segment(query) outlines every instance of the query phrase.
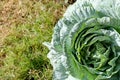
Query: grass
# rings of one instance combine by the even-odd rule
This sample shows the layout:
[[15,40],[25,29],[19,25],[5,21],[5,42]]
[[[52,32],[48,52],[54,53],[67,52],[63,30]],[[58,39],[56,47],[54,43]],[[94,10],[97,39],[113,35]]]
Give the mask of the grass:
[[64,14],[65,8],[62,0],[58,4],[58,2],[47,0],[4,0],[0,1],[0,47],[0,80],[51,80],[52,78],[52,67],[47,57],[48,50],[42,43],[46,41],[49,42],[50,42],[53,31],[53,28],[60,17],[61,19],[63,12]]

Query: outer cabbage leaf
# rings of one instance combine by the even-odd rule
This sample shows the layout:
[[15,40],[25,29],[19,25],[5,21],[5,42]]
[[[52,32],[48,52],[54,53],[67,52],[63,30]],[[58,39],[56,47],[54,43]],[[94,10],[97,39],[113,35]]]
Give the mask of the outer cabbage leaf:
[[48,54],[48,59],[49,57],[51,63],[53,66],[53,72],[54,70],[53,76],[53,80],[120,80],[120,29],[120,1],[118,0],[77,0],[75,4],[71,5],[67,10],[62,19],[59,20],[54,29],[54,32],[51,43],[43,43],[49,48],[50,52]]

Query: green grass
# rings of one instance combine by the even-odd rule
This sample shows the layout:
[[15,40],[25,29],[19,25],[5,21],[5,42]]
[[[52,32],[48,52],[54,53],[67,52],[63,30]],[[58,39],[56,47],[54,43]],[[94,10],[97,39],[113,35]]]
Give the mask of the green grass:
[[6,56],[3,62],[4,62],[4,65],[1,70],[2,74],[2,79],[11,79],[11,80],[15,78],[17,80],[20,78],[24,80],[27,78],[29,79],[30,77],[30,80],[33,76],[35,80],[40,79],[47,78],[47,79],[51,78],[51,73],[52,73],[51,69],[52,69],[49,63],[47,58],[46,57],[47,52],[48,54],[48,50],[41,44],[45,41],[46,41],[50,40],[52,32],[51,30],[52,30],[51,28],[47,31],[40,29],[41,28],[37,26],[39,25],[33,24],[35,25],[25,24],[27,25],[22,25],[16,28],[14,28],[14,32],[9,35],[6,39],[5,43],[2,49],[3,49],[3,54],[7,55]]
[[[0,80],[51,80],[52,78],[52,67],[47,57],[48,50],[42,43],[46,41],[49,42],[50,42],[52,36],[53,30],[54,25],[64,12],[65,8],[63,8],[63,4],[59,3],[56,3],[53,1],[46,0],[40,1],[35,0],[31,1],[27,0],[23,1],[21,5],[16,5],[19,3],[16,3],[18,0],[13,4],[15,4],[15,11],[13,10],[9,12],[9,16],[7,18],[7,22],[10,22],[10,24],[4,23],[6,24],[2,24],[2,26],[6,27],[10,30],[9,35],[6,36],[1,44],[2,44],[0,47]],[[16,11],[17,10],[21,10],[21,12],[17,17]],[[6,3],[8,2],[4,2],[2,3]],[[12,22],[10,21],[15,20]],[[1,7],[0,10],[2,9]]]

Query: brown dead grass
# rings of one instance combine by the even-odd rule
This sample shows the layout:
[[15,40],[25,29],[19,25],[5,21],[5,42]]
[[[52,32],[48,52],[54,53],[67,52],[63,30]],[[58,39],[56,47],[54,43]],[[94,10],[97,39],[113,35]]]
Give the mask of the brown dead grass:
[[22,16],[23,15],[20,8],[21,4],[21,2],[17,0],[6,0],[3,5],[2,9],[0,10],[1,16],[0,14],[1,19],[0,20],[0,24],[3,26],[9,26],[14,23],[16,23],[17,20],[17,22],[22,21],[21,15]]
[[0,27],[0,47],[2,47],[2,43],[4,42],[4,39],[8,36],[11,31],[11,29],[7,27]]

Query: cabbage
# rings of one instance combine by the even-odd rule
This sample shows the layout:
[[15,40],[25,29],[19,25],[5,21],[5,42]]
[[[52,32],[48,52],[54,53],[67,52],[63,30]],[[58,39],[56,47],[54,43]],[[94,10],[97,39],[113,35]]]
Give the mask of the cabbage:
[[48,57],[50,61],[53,66],[53,72],[54,70],[53,76],[53,80],[120,80],[120,29],[120,1],[118,0],[77,0],[73,5],[69,6],[62,19],[59,20],[54,29],[54,34],[53,34],[51,43],[45,42],[44,45],[45,45],[49,48],[50,52],[48,53]]

